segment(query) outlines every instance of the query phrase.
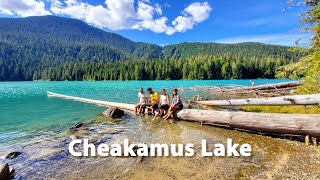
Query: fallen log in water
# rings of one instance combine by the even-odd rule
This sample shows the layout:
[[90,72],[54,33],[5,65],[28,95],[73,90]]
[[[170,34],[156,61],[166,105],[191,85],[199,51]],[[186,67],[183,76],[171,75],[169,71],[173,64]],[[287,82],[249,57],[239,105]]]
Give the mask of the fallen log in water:
[[254,106],[258,105],[269,106],[290,105],[319,105],[320,103],[320,94],[313,94],[309,95],[301,95],[281,96],[277,97],[261,98],[256,98],[240,99],[222,100],[202,101],[197,101],[195,102],[202,105],[213,106]]
[[[239,112],[231,112],[208,110],[186,109],[177,112],[175,115],[178,119],[206,124],[211,125],[228,127],[236,129],[240,129],[253,131],[267,133],[289,134],[304,135],[309,135],[313,137],[320,137],[320,115],[294,114],[263,113]],[[48,95],[51,96],[94,104],[108,106],[112,106],[122,108],[129,110],[134,110],[134,104],[115,103],[111,102],[88,99],[77,97],[69,96],[48,92]]]
[[131,110],[133,111],[135,107],[136,106],[132,104],[120,103],[112,102],[96,100],[84,98],[71,96],[64,95],[51,92],[47,92],[48,96],[59,97],[59,98],[68,99],[76,101],[84,102],[99,105],[101,106],[116,107],[127,110]]

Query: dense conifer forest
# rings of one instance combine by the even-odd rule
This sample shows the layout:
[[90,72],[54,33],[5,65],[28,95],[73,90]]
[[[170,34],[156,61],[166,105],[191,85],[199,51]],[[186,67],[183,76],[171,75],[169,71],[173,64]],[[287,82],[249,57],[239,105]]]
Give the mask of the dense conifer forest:
[[242,56],[238,57],[230,55],[223,56],[199,56],[185,59],[157,60],[142,60],[122,61],[102,63],[73,63],[44,69],[44,70],[35,72],[33,78],[35,80],[43,79],[50,80],[163,80],[194,79],[243,79],[266,78],[274,78],[276,67],[288,63],[288,59],[284,58],[278,58],[264,57],[263,62],[260,58],[253,56]]

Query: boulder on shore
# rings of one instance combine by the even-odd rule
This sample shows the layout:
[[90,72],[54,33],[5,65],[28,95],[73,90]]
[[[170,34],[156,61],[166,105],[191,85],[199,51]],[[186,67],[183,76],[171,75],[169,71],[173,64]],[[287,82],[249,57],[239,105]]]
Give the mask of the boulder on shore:
[[10,169],[8,164],[7,163],[5,164],[0,164],[0,179],[3,180],[9,180],[12,175],[13,175],[15,170],[13,169],[14,168]]
[[14,159],[15,158],[21,154],[23,153],[19,152],[14,151],[16,152],[12,152],[8,154],[5,158],[8,159]]
[[124,111],[118,108],[114,107],[111,107],[109,108],[103,112],[103,116],[104,115],[108,117],[116,118],[120,118],[124,115]]

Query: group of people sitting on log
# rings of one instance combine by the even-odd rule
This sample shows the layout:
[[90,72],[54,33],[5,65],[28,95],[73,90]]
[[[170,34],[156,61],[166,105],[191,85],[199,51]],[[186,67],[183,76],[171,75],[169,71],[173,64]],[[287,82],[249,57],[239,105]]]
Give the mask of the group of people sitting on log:
[[178,90],[173,88],[172,92],[171,103],[170,102],[170,98],[165,89],[163,89],[162,88],[160,98],[158,94],[158,93],[153,91],[151,87],[146,90],[150,93],[150,97],[149,99],[147,95],[141,87],[138,94],[138,103],[135,107],[135,114],[137,115],[145,112],[146,109],[151,111],[154,116],[153,120],[154,120],[159,116],[163,118],[164,120],[168,120],[174,113],[175,111],[184,109],[183,108],[183,104],[180,95],[178,95]]

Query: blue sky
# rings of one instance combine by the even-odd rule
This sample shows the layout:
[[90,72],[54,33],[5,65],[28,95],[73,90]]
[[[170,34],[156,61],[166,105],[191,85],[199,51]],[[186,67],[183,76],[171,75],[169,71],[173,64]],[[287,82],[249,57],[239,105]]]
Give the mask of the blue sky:
[[109,32],[114,32],[124,36],[132,40],[164,45],[185,42],[218,42],[222,43],[257,42],[272,44],[289,45],[293,45],[295,41],[307,33],[300,32],[299,15],[304,9],[300,7],[291,8],[281,11],[289,6],[286,0],[221,0],[174,0],[100,0],[50,0],[0,0],[0,16],[5,17],[23,17],[39,15],[53,15],[76,18]]

